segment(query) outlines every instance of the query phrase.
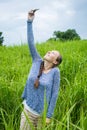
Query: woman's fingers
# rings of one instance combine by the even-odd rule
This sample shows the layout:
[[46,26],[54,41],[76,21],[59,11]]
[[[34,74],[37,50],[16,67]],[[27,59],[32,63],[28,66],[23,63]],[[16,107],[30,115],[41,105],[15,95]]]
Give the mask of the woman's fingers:
[[48,124],[52,121],[51,120],[50,118],[46,118],[46,124]]
[[28,18],[29,20],[33,20],[35,15],[35,12],[40,9],[35,9],[28,12]]
[[38,10],[40,9],[35,9],[30,11],[29,10],[29,14],[34,15],[34,13]]
[[34,18],[34,14],[33,10],[32,10],[28,12],[28,18],[29,20],[33,20]]
[[34,14],[33,10],[29,11],[28,15],[33,16]]

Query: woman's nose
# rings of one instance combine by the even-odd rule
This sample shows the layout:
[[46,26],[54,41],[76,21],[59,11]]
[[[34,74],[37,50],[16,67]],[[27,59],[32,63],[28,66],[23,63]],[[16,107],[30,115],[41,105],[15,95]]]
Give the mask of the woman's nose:
[[50,51],[48,51],[48,54],[50,54]]

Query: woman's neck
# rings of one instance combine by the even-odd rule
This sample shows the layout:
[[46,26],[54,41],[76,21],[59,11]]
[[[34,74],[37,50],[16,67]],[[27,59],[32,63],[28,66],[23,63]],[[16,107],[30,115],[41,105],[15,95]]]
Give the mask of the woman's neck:
[[44,71],[47,71],[51,69],[53,65],[54,64],[47,62],[49,61],[44,60]]

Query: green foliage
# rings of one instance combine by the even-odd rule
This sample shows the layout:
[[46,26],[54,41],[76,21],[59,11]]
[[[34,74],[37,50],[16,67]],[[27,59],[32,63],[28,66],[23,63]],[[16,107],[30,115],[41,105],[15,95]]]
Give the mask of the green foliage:
[[[46,43],[38,44],[36,46],[38,51],[42,57],[44,56],[47,51],[52,50],[59,50],[63,58],[63,63],[59,66],[61,75],[61,81],[59,94],[56,106],[54,113],[54,115],[51,122],[52,123],[45,127],[45,123],[46,111],[45,109],[44,112],[42,120],[43,124],[42,126],[43,128],[37,130],[86,130],[87,128],[87,51],[87,41],[79,41],[65,42],[66,44],[60,41],[55,41],[51,41]],[[28,50],[28,46],[26,45],[20,45],[22,46],[18,46],[10,47],[0,46],[0,130],[19,130],[20,121],[20,117],[22,109],[21,104],[22,103],[21,96],[22,92],[24,88],[29,71],[32,63],[30,54]],[[46,106],[44,106],[45,108],[46,109]]]
[[62,41],[73,40],[80,40],[80,36],[77,34],[75,29],[69,29],[64,32],[60,31],[54,31],[54,33],[53,36],[54,34],[56,41],[58,39]]
[[4,40],[4,37],[2,37],[2,32],[0,32],[0,45],[1,47]]

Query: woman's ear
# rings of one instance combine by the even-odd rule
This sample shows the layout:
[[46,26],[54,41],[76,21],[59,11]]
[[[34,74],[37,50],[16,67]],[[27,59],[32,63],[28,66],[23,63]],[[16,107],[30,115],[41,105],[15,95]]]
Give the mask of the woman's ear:
[[57,65],[58,63],[58,61],[53,61],[53,64]]

